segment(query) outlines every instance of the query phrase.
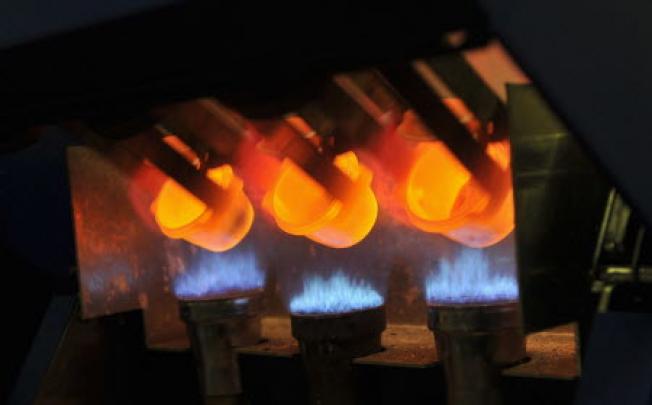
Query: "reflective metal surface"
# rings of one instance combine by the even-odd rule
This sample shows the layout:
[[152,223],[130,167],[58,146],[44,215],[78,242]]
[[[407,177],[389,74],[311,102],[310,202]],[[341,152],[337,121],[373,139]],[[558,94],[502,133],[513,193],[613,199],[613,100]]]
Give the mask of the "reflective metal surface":
[[514,302],[473,305],[430,306],[428,327],[434,332],[438,354],[444,366],[447,383],[449,405],[495,405],[503,403],[500,387],[500,368],[518,363],[525,358],[525,342],[519,316],[518,303]]
[[516,240],[521,300],[525,325],[528,331],[537,330],[575,320],[583,313],[586,299],[589,293],[589,277],[596,243],[609,190],[607,183],[588,159],[582,149],[553,114],[534,88],[529,85],[510,85],[508,89],[508,107],[509,131],[511,140],[516,222]]
[[176,300],[170,292],[170,277],[182,270],[183,262],[179,259],[186,251],[183,242],[169,239],[162,235],[151,220],[148,210],[153,198],[146,188],[133,187],[131,181],[135,175],[154,183],[161,179],[161,174],[145,165],[131,165],[142,170],[127,173],[97,151],[84,147],[73,147],[68,150],[68,159],[76,237],[82,317],[89,318],[137,309],[143,309],[147,333],[147,341],[150,346],[184,347],[184,324],[178,319]]
[[180,313],[186,324],[196,362],[201,390],[207,405],[244,404],[237,355],[234,348],[253,345],[259,342],[261,334],[260,329],[260,294],[239,297],[218,298],[209,300],[185,301],[180,301]]

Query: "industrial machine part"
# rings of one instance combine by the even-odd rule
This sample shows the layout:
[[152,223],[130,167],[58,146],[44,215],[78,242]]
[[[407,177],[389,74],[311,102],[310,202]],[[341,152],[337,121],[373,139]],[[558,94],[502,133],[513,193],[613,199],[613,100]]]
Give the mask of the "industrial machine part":
[[591,316],[591,311],[585,308],[590,286],[590,271],[599,237],[599,230],[609,195],[609,185],[568,130],[552,112],[533,85],[509,85],[507,110],[511,143],[515,209],[517,257],[524,324],[527,331],[540,330],[557,324]]
[[447,383],[448,405],[494,405],[503,404],[500,389],[500,373],[502,367],[513,365],[525,359],[525,342],[522,330],[517,302],[505,302],[503,303],[447,305],[434,305],[429,307],[428,316],[428,326],[434,332],[438,356],[444,366]]
[[180,316],[186,323],[187,329],[198,370],[198,374],[206,405],[245,404],[242,394],[237,356],[234,349],[238,347],[253,345],[260,341],[260,294],[242,296],[239,295],[202,300],[180,300]]
[[381,351],[381,334],[386,327],[385,310],[384,306],[374,308],[347,313],[314,315],[296,314],[291,315],[292,334],[299,342],[301,354],[309,378],[310,400],[311,405],[350,405],[358,403],[356,399],[352,359]]

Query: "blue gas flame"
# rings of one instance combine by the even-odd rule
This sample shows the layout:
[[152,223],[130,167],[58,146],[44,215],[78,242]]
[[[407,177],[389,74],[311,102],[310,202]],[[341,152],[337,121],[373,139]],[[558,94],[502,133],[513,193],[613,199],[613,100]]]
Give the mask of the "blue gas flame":
[[485,303],[516,300],[518,296],[518,287],[515,277],[511,275],[492,273],[487,257],[482,250],[466,249],[459,253],[453,261],[442,260],[437,271],[430,273],[426,278],[426,298],[429,304],[452,304]]
[[292,298],[290,302],[290,312],[297,314],[328,314],[343,313],[373,308],[381,306],[384,301],[382,296],[368,283],[362,280],[353,280],[340,270],[327,278],[315,275],[303,280],[303,291],[298,295]]
[[254,252],[247,250],[237,250],[220,253],[204,253],[190,270],[178,276],[173,283],[174,294],[181,299],[198,299],[254,290],[263,288],[265,276],[259,265]]

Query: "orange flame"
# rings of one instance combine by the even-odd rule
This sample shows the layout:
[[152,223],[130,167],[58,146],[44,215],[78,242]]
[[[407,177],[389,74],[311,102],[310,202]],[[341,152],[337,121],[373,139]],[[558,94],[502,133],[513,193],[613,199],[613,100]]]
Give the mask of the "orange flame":
[[305,236],[321,244],[335,248],[349,247],[361,241],[371,230],[377,218],[378,206],[371,187],[372,172],[359,162],[354,152],[346,152],[336,157],[333,163],[351,182],[345,189],[336,191],[339,198],[334,196],[333,190],[329,190],[310,176],[291,160],[287,158],[282,161],[279,174],[272,188],[266,195],[263,202],[264,208],[271,213],[279,227],[288,234]]

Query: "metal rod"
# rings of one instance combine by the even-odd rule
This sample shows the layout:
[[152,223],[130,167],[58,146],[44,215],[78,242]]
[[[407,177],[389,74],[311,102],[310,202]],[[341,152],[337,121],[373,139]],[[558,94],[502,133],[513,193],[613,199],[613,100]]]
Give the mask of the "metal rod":
[[456,157],[473,175],[476,180],[487,190],[496,190],[496,184],[502,184],[508,177],[500,167],[485,153],[483,145],[475,140],[472,135],[445,105],[431,87],[431,83],[418,72],[414,66],[406,64],[399,64],[390,66],[382,67],[381,72],[404,100],[419,116],[423,122],[450,150]]
[[604,212],[593,254],[592,261],[592,267],[591,271],[594,279],[598,279],[600,275],[599,272],[599,263],[605,239],[606,233],[613,211],[614,204],[616,199],[616,192],[615,188],[611,188],[607,201],[605,205]]
[[344,74],[334,76],[333,81],[361,107],[369,116],[373,118],[376,123],[381,126],[386,125],[388,120],[386,118],[388,111],[385,111],[370,97],[365,92],[352,78]]
[[461,53],[451,53],[449,54],[441,55],[428,59],[426,63],[436,74],[447,87],[451,93],[461,98],[478,119],[486,124],[500,116],[504,116],[505,105],[491,89]]
[[644,225],[640,225],[637,230],[636,238],[633,252],[632,257],[632,263],[633,279],[637,284],[640,280],[640,261],[641,251],[643,243],[645,237],[645,233],[646,229]]

